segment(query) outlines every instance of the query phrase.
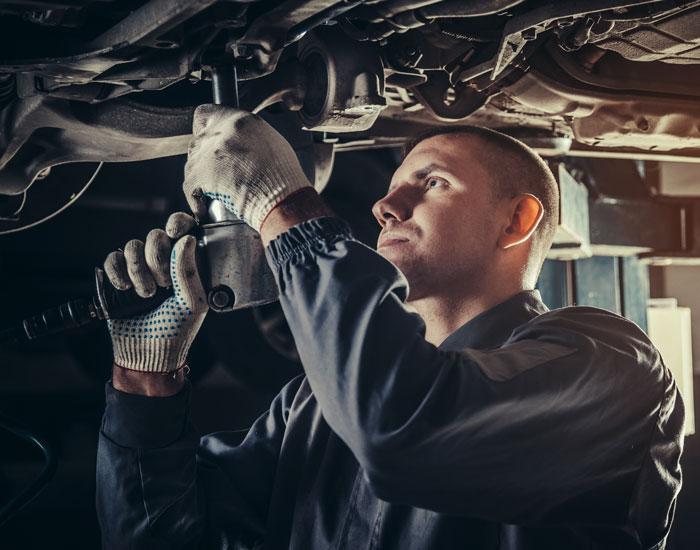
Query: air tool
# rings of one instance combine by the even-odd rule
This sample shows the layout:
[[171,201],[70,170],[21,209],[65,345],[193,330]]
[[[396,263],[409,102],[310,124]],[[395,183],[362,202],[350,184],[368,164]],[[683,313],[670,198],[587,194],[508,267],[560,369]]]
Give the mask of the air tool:
[[[220,201],[212,200],[209,205],[208,220],[200,220],[200,224],[191,232],[197,239],[197,265],[211,310],[218,312],[226,312],[266,304],[278,299],[277,285],[267,264],[260,235],[226,208]],[[159,288],[155,295],[149,298],[141,298],[133,288],[125,291],[114,289],[101,268],[95,268],[96,295],[90,298],[76,299],[23,320],[20,327],[0,331],[0,341],[23,339],[33,340],[40,337],[80,327],[101,320],[127,318],[144,314],[155,309],[174,293],[172,288]],[[214,103],[238,108],[239,104],[235,63],[211,68]]]

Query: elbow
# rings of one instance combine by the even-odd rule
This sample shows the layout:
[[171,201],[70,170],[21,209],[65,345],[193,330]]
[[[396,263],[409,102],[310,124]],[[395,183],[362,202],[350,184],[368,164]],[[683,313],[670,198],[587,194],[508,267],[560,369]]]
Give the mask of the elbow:
[[402,503],[406,502],[420,476],[410,471],[408,461],[404,458],[407,453],[394,449],[390,450],[383,447],[373,446],[369,448],[365,448],[356,457],[362,468],[365,480],[374,495],[381,500],[392,503]]
[[394,455],[386,455],[380,458],[376,456],[370,462],[360,463],[363,469],[364,479],[373,495],[381,500],[392,504],[426,508],[431,508],[436,504],[435,497],[440,491],[439,485],[429,467],[418,460],[414,461]]

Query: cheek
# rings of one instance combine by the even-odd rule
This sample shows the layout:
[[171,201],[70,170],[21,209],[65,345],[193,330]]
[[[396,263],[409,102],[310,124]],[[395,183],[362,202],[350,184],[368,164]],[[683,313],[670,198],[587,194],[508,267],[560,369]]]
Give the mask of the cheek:
[[474,215],[465,209],[461,209],[449,216],[442,216],[432,229],[431,242],[432,251],[441,255],[453,255],[455,260],[471,255],[482,255],[492,248],[497,239],[494,235],[493,221],[482,215]]

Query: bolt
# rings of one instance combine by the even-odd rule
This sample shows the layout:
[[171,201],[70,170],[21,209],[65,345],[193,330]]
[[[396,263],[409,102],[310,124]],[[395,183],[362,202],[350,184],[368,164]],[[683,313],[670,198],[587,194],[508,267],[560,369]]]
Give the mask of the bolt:
[[452,106],[456,102],[457,96],[456,90],[452,87],[448,87],[445,91],[443,99],[444,104],[449,107]]
[[229,303],[229,296],[225,291],[221,290],[217,290],[212,294],[211,298],[211,302],[215,307],[220,308],[225,308]]

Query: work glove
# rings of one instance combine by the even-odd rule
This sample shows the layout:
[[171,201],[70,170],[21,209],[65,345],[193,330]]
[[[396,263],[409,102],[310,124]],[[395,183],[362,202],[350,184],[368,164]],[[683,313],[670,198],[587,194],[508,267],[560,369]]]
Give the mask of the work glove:
[[[170,216],[165,230],[155,229],[149,232],[145,243],[135,239],[128,242],[123,251],[114,251],[108,255],[104,264],[105,273],[113,286],[119,290],[127,290],[133,287],[140,297],[149,297],[154,295],[158,287],[173,287],[174,294],[149,314],[133,318],[108,320],[108,328],[112,339],[115,362],[118,366],[137,371],[156,373],[170,373],[184,366],[189,348],[201,325],[208,310],[206,295],[199,277],[195,261],[196,238],[186,234],[197,222],[186,213],[176,213]],[[171,239],[177,240],[172,247]]]
[[193,136],[189,149],[183,189],[193,213],[198,219],[206,214],[206,197],[219,200],[231,211],[256,230],[259,231],[268,214],[281,202],[295,192],[312,186],[306,178],[291,146],[279,133],[259,117],[248,112],[219,105],[200,105],[194,113]]

